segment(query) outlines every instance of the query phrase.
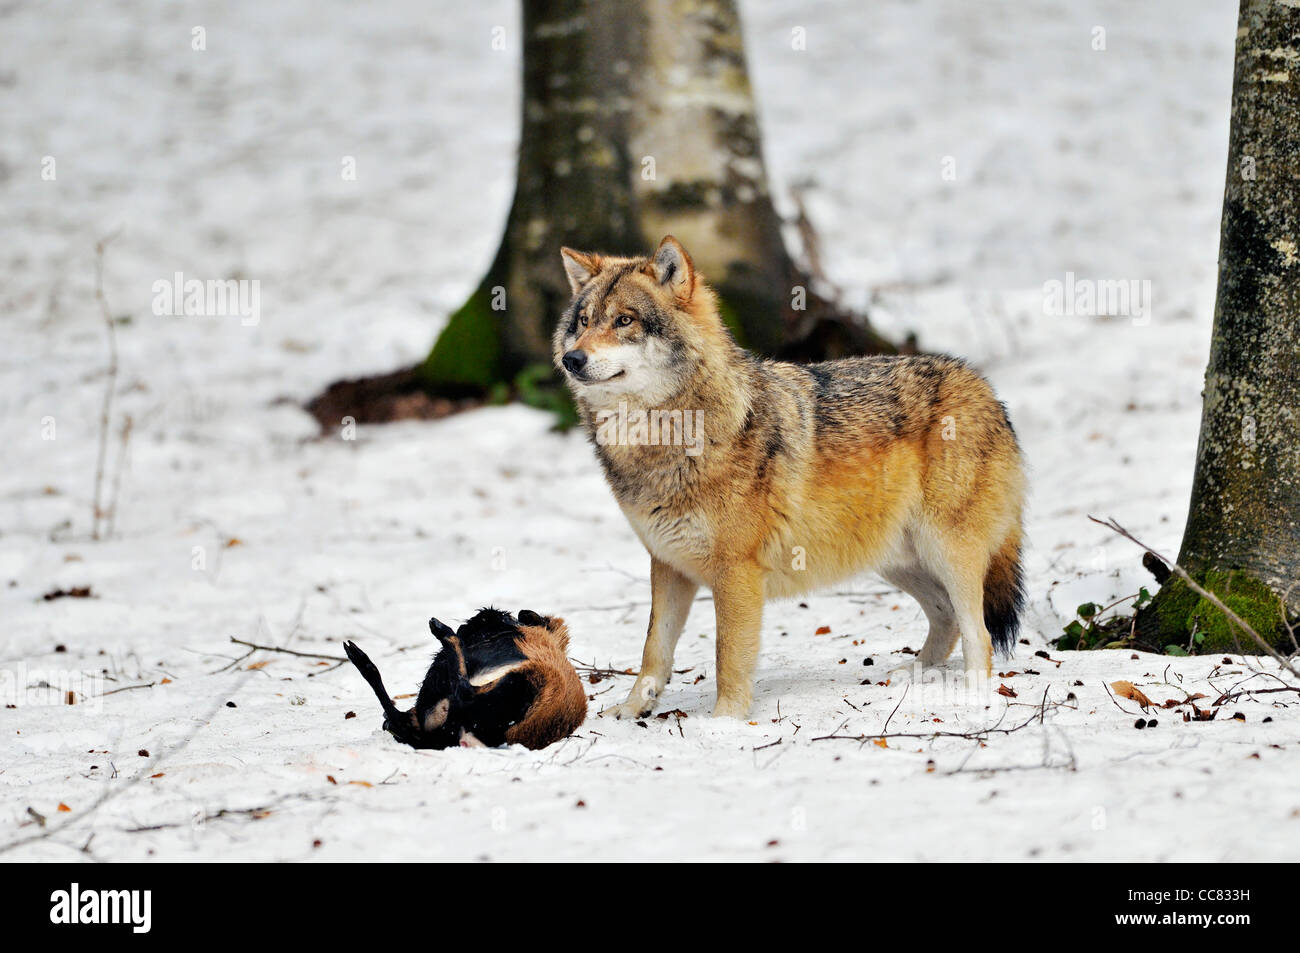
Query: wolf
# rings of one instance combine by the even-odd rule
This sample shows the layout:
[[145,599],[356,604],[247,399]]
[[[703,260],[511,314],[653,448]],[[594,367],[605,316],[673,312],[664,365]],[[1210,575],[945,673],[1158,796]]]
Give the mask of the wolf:
[[[761,359],[738,346],[720,318],[716,298],[680,242],[667,235],[650,257],[623,258],[561,248],[561,258],[574,296],[554,332],[553,349],[614,497],[650,556],[651,610],[641,669],[626,701],[601,713],[623,718],[645,718],[670,679],[674,650],[700,585],[713,592],[716,627],[716,716],[743,718],[750,712],[764,601],[797,595],[870,569],[918,600],[930,626],[919,660],[930,667],[946,661],[960,637],[967,678],[988,679],[994,649],[1010,654],[1024,598],[1021,549],[1025,479],[1022,455],[1007,412],[986,380],[961,360],[944,356],[878,356],[800,365]],[[648,416],[652,410],[694,412],[700,452],[688,454],[678,441],[610,440],[609,415]]]
[[490,747],[516,743],[538,750],[573,733],[585,720],[588,702],[580,680],[566,653],[570,635],[563,619],[523,610],[516,616],[489,606],[454,631],[436,618],[429,619],[429,629],[440,644],[412,709],[399,711],[385,688],[380,673],[369,657],[351,641],[344,641],[345,652],[377,696],[385,715],[383,726],[397,740],[416,748]]

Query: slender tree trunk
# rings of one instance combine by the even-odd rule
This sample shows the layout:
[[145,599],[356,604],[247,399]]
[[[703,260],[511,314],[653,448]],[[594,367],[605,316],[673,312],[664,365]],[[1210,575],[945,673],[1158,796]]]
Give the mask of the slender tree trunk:
[[[1220,268],[1211,353],[1206,373],[1195,477],[1179,563],[1267,637],[1290,646],[1283,620],[1300,610],[1300,574],[1300,246],[1300,5],[1276,0],[1242,0],[1239,14],[1227,176],[1221,229]],[[1232,649],[1235,638],[1220,613],[1173,580],[1163,588],[1143,620],[1146,626],[1158,625],[1161,641],[1216,652]],[[1205,636],[1198,644],[1191,634],[1194,626]]]
[[[724,318],[743,344],[765,353],[798,356],[800,346],[828,353],[893,349],[863,324],[832,320],[831,306],[815,296],[787,253],[768,191],[754,102],[747,74],[739,18],[734,0],[528,0],[523,5],[523,98],[521,143],[515,195],[498,252],[478,288],[452,317],[419,371],[429,387],[448,393],[516,381],[519,373],[549,374],[551,331],[570,293],[557,254],[562,245],[617,254],[647,254],[665,233],[679,237],[719,293]],[[827,321],[838,329],[827,336]]]

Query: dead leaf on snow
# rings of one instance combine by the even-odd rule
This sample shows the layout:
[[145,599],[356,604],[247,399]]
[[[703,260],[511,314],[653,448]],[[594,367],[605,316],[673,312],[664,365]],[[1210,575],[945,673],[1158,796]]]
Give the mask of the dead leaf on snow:
[[1151,700],[1131,682],[1122,680],[1111,683],[1111,687],[1118,696],[1137,702],[1144,709],[1154,706]]

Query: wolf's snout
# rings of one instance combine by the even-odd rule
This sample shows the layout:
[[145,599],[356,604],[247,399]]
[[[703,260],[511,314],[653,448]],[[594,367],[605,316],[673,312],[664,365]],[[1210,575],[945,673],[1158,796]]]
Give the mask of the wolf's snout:
[[569,351],[563,355],[562,362],[565,369],[572,374],[580,374],[588,362],[588,356],[585,351],[578,349],[574,349]]

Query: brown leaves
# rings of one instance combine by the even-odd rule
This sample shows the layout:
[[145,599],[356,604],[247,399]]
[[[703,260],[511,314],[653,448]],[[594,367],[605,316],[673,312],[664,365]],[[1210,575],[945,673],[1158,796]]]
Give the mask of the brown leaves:
[[1115,693],[1121,697],[1137,702],[1144,709],[1155,707],[1153,702],[1139,689],[1131,682],[1122,680],[1111,683],[1111,687]]
[[1010,698],[1014,698],[1018,697],[1017,692],[1004,684],[1000,684],[997,690],[997,694]]
[[1186,704],[1190,704],[1196,700],[1209,697],[1203,693],[1195,693],[1182,700],[1172,699],[1167,699],[1163,707],[1167,708],[1174,708]]
[[48,602],[63,598],[89,598],[93,597],[92,589],[88,586],[81,586],[83,587],[60,588],[49,591],[42,596],[43,600]]
[[825,635],[831,633],[831,627],[826,625],[822,625],[817,628],[815,632],[816,635]]

